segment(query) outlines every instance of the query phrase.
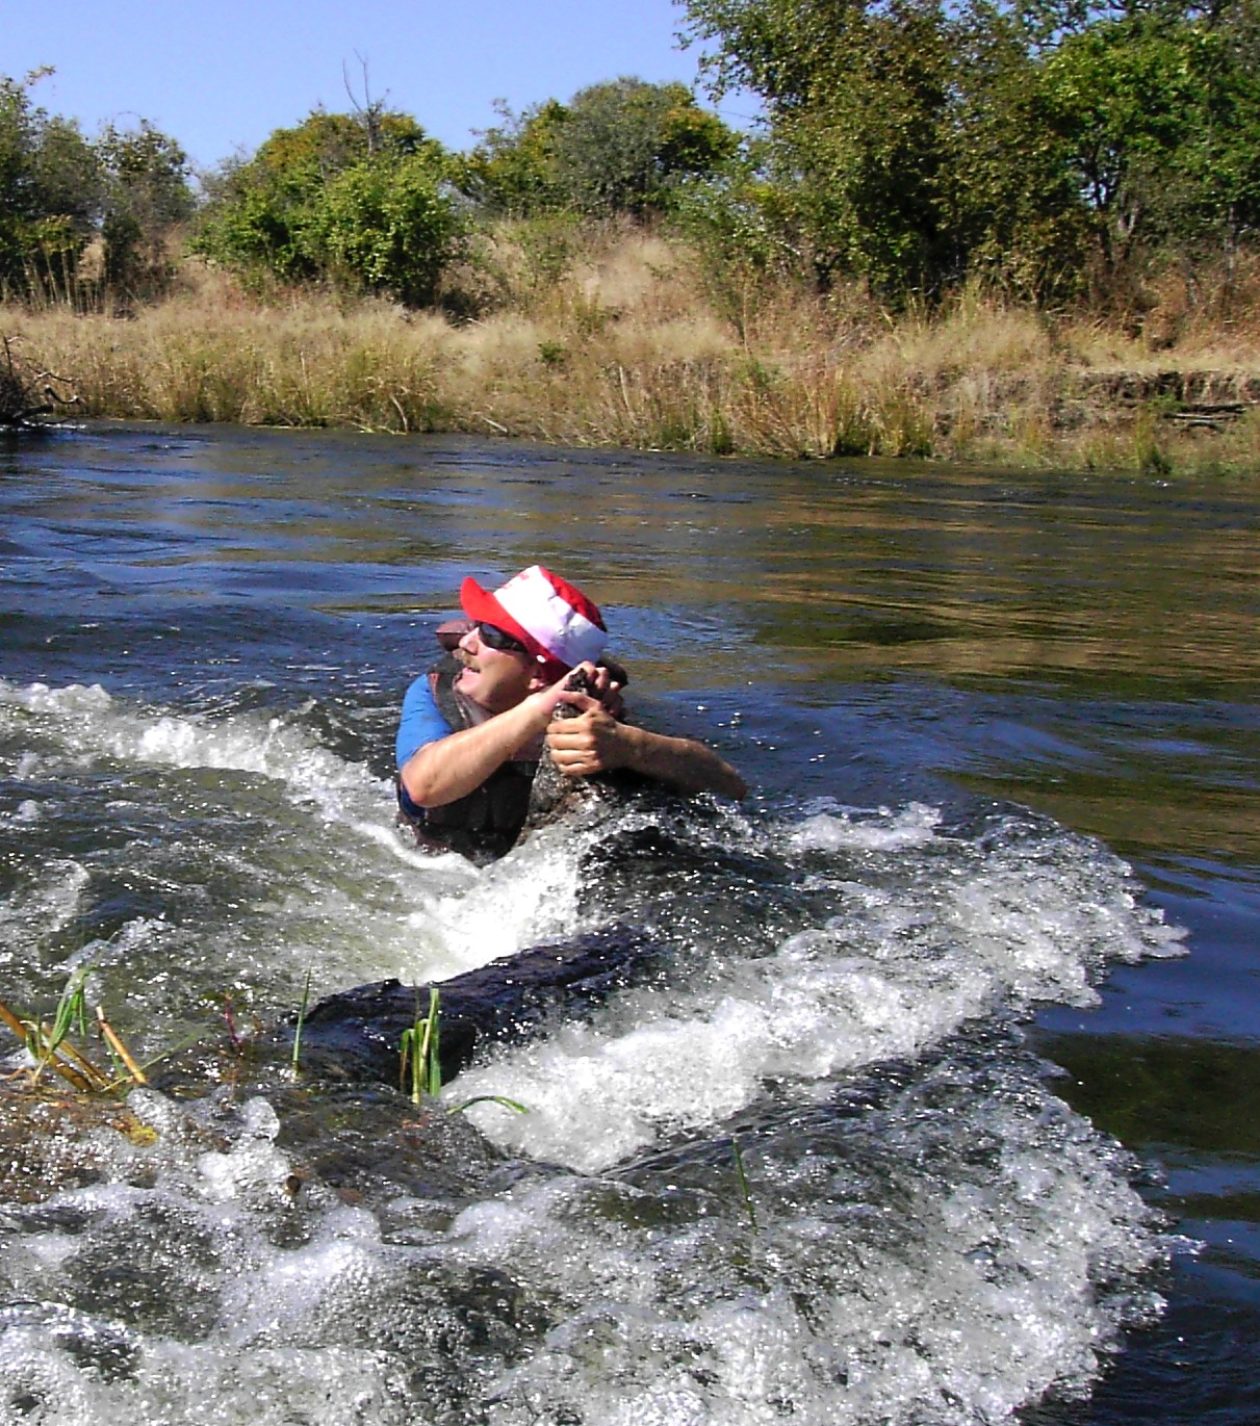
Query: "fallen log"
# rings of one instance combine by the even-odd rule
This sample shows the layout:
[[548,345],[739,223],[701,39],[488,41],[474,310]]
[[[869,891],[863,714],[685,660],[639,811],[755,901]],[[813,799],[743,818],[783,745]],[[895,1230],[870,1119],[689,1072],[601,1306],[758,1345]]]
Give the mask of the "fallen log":
[[38,418],[53,414],[58,406],[72,406],[80,402],[76,393],[65,394],[56,387],[68,388],[68,382],[46,370],[32,370],[15,355],[13,340],[4,335],[0,340],[3,347],[4,360],[0,365],[0,426],[18,429],[37,426]]
[[1222,403],[1209,403],[1187,404],[1176,410],[1163,413],[1163,419],[1184,428],[1218,430],[1242,417],[1246,409],[1242,402],[1226,402]]

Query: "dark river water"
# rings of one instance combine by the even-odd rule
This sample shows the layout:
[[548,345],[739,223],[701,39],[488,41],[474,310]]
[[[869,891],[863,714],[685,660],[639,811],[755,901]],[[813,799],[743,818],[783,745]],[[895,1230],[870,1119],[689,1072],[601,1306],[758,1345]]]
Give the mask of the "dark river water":
[[[101,426],[0,445],[0,997],[21,1015],[49,1014],[75,972],[138,1056],[168,1054],[121,1114],[12,1076],[0,1086],[0,1419],[7,1423],[452,1423],[659,1426],[1214,1423],[1260,1421],[1260,482],[1015,474],[864,461],[769,465],[431,438]],[[749,779],[747,802],[623,807],[548,829],[490,868],[421,854],[394,826],[391,759],[397,707],[468,572],[491,583],[537,561],[579,581],[605,609],[636,719],[713,742]],[[543,1020],[525,1041],[489,1047],[434,1101],[298,1070],[259,1049],[302,1000],[394,975],[409,985],[444,979],[538,944],[611,928],[649,938],[657,975]]]

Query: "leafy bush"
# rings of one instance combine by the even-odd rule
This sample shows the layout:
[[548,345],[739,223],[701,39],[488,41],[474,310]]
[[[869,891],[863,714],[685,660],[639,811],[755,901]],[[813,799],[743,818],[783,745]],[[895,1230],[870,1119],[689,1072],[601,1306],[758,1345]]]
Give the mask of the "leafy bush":
[[298,128],[275,131],[250,161],[223,172],[194,242],[194,248],[246,277],[262,274],[285,281],[315,280],[387,295],[414,307],[432,301],[440,272],[457,252],[465,225],[448,180],[453,168],[450,156],[409,117],[370,108],[364,116],[332,115],[317,110]]
[[429,159],[419,154],[370,158],[347,169],[331,180],[311,207],[305,234],[307,247],[327,275],[344,284],[387,294],[412,307],[431,303],[442,268],[454,254],[463,229],[463,220],[445,193]]

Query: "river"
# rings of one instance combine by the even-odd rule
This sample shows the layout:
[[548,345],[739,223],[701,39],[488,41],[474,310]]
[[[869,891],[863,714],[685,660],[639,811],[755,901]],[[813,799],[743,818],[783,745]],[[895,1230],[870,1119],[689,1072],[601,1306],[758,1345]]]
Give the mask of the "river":
[[[119,1116],[52,1084],[33,1100],[21,1074],[0,1086],[0,1419],[25,1423],[401,1423],[907,1426],[1251,1423],[1260,1418],[1260,483],[1014,472],[884,462],[754,463],[466,440],[101,424],[0,443],[0,998],[23,1014],[49,1014],[73,974],[156,1078]],[[636,719],[712,742],[750,781],[747,802],[638,806],[548,829],[490,868],[420,853],[394,826],[391,757],[397,707],[468,572],[490,583],[536,561],[579,581],[605,609]],[[310,997],[389,977],[427,984],[538,944],[613,927],[650,939],[659,971],[483,1053],[432,1102],[271,1062],[257,1047]]]

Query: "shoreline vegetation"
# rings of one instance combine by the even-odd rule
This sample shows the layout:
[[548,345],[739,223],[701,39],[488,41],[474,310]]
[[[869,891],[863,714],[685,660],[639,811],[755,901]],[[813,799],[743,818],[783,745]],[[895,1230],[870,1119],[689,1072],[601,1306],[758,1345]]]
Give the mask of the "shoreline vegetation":
[[74,416],[519,437],[557,444],[789,459],[867,456],[1084,470],[1256,473],[1260,448],[1260,1],[976,0],[680,0],[680,43],[700,45],[699,86],[713,99],[744,90],[761,106],[748,132],[733,129],[688,86],[621,75],[499,117],[466,152],[447,149],[412,114],[388,108],[344,75],[351,113],[316,109],[244,153],[194,176],[181,144],[146,121],[90,136],[37,102],[46,69],[0,82],[0,424],[75,394]]
[[1260,470],[1260,319],[1260,274],[1230,273],[1230,322],[1215,319],[1199,273],[1197,306],[1174,275],[1157,288],[1141,323],[1042,312],[968,287],[927,310],[880,305],[860,283],[819,294],[780,278],[716,286],[702,258],[686,240],[621,221],[557,225],[543,245],[536,225],[504,221],[486,230],[448,283],[477,298],[475,319],[301,283],[260,293],[203,258],[184,257],[164,298],[112,316],[65,300],[0,306],[0,329],[26,367],[52,373],[76,395],[73,417],[515,437],[557,444],[792,459],[869,455],[1013,466],[1169,474]]

